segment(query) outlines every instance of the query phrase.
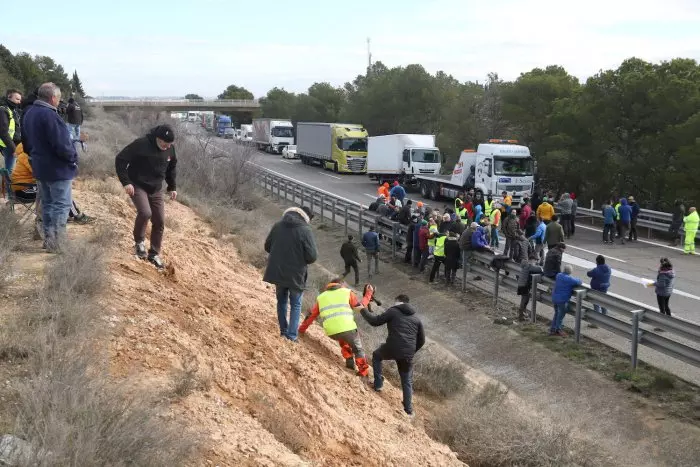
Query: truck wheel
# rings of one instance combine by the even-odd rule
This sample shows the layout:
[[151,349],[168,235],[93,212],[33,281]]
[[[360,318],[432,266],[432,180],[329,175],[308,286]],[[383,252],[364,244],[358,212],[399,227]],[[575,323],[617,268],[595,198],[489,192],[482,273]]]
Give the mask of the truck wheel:
[[333,170],[333,172],[337,174],[338,172],[338,162],[336,161],[334,161]]
[[424,198],[428,198],[429,192],[427,185],[425,182],[421,182],[420,185],[420,192],[422,197]]

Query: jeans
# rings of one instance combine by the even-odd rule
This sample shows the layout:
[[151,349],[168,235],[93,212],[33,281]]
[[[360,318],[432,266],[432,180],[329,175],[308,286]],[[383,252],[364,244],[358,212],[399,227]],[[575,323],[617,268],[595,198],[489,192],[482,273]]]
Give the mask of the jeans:
[[429,248],[427,246],[425,249],[421,251],[421,254],[419,262],[419,271],[422,272],[424,271],[430,252]]
[[567,301],[566,303],[555,303],[554,306],[555,311],[551,326],[550,327],[550,332],[562,331],[563,320],[568,310],[569,305]]
[[45,181],[39,180],[38,184],[40,188],[39,191],[41,197],[43,226],[45,243],[48,249],[56,248],[65,235],[67,221],[72,204],[72,180]]
[[491,242],[490,242],[492,247],[498,247],[499,245],[499,237],[498,228],[492,225],[491,230]]
[[636,218],[632,218],[631,221],[628,240],[632,241],[632,240],[636,241],[638,238],[637,231],[637,227],[638,219]]
[[[11,175],[15,165],[16,159],[13,151],[6,147],[0,149],[2,153],[4,160],[4,166]],[[8,196],[11,192],[11,187],[8,183],[7,190]]]
[[566,238],[569,238],[571,234],[571,214],[562,214],[560,220],[561,220],[561,224]]
[[79,142],[80,140],[80,125],[78,124],[74,124],[66,123],[67,128],[72,142]]
[[[276,288],[278,321],[280,328],[280,335],[294,342],[297,338],[301,312],[303,291],[297,291],[285,287],[277,286]],[[287,307],[289,301],[290,307],[289,322],[287,319]]]
[[374,375],[374,389],[378,391],[382,389],[384,380],[382,373],[382,360],[395,360],[398,370],[400,376],[403,395],[403,403],[404,411],[408,414],[413,414],[412,397],[412,386],[413,366],[411,358],[395,359],[387,352],[385,343],[373,352],[372,359],[372,363]]
[[605,224],[603,228],[603,241],[606,242],[612,242],[613,238],[614,224]]

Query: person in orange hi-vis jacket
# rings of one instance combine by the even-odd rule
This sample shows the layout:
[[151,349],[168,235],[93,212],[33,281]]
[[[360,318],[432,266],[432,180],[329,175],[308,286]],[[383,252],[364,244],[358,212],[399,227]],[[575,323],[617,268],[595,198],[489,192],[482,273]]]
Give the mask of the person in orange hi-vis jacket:
[[337,341],[340,345],[342,355],[346,362],[347,368],[354,370],[357,366],[357,374],[367,382],[369,368],[354,317],[354,309],[366,308],[373,298],[373,287],[364,287],[364,296],[360,302],[353,291],[346,284],[343,279],[339,277],[330,282],[322,293],[318,295],[316,302],[310,313],[299,327],[299,335],[303,335],[311,324],[318,318],[321,322],[327,336]]
[[388,182],[386,182],[380,186],[377,191],[378,195],[384,194],[386,200],[387,198],[387,201],[390,197],[389,192],[389,188],[390,186]]

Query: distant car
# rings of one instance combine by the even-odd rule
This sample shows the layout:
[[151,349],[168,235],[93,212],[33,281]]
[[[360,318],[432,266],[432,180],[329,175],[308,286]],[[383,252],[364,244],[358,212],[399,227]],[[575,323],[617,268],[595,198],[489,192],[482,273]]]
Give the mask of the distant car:
[[295,145],[288,145],[283,148],[282,153],[282,157],[286,159],[296,159],[297,157],[297,146]]
[[223,135],[224,139],[234,139],[235,134],[235,130],[233,128],[227,127],[229,128],[225,128],[224,133]]

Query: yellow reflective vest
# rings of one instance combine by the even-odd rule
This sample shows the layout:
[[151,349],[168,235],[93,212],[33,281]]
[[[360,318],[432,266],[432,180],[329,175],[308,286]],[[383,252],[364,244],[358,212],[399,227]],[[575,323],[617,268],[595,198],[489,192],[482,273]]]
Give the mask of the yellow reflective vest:
[[463,224],[468,222],[468,212],[466,208],[461,207],[456,210],[457,215],[459,216]]
[[319,318],[321,321],[326,335],[331,336],[340,333],[357,329],[357,326],[354,319],[354,313],[350,303],[351,290],[346,288],[337,288],[339,289],[323,291],[317,298],[317,302],[319,309]]
[[[433,225],[429,227],[429,232],[432,236],[433,235],[438,233],[438,227],[435,225]],[[434,247],[436,244],[437,237],[433,237],[428,239],[428,245]]]
[[493,209],[493,205],[494,201],[489,202],[488,200],[484,200],[484,214],[489,217]]
[[447,237],[444,235],[437,239],[434,251],[434,256],[437,257],[445,257],[444,246]]
[[[10,109],[6,107],[3,108],[7,110],[9,122],[8,132],[10,139],[14,138],[15,133],[16,129],[15,121],[13,111]],[[2,148],[6,147],[6,144],[0,138],[0,147]]]

